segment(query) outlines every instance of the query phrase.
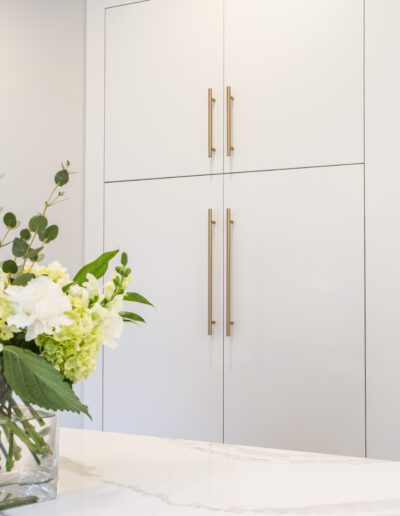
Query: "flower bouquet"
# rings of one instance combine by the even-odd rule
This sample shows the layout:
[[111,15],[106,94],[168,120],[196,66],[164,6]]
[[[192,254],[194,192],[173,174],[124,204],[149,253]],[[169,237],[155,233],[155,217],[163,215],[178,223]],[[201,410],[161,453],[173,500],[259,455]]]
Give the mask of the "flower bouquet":
[[2,260],[0,275],[0,511],[13,506],[50,499],[56,497],[57,477],[57,428],[55,415],[56,411],[68,411],[85,414],[90,417],[88,409],[77,397],[72,387],[74,383],[88,378],[95,368],[99,351],[103,344],[114,348],[122,332],[124,322],[145,322],[140,315],[124,310],[124,301],[151,305],[142,295],[126,291],[132,275],[126,253],[122,253],[114,274],[102,285],[98,282],[106,274],[110,261],[120,252],[116,251],[107,252],[85,266],[72,279],[58,262],[42,265],[44,247],[57,238],[60,229],[48,221],[48,210],[63,201],[64,189],[70,178],[70,165],[67,161],[55,175],[55,185],[41,212],[30,219],[27,227],[21,228],[15,214],[9,211],[3,216],[4,234],[0,239],[0,253],[8,253],[7,259]]

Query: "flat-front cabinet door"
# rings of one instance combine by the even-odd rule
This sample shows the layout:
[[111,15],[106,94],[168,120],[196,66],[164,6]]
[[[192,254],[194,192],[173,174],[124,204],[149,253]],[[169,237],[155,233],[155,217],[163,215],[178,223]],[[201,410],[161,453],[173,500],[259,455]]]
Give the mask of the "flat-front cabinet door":
[[[105,176],[107,181],[127,179],[150,178],[222,172],[223,150],[222,146],[223,90],[223,35],[222,0],[146,0],[106,9],[105,58]],[[212,120],[209,119],[208,88],[212,88],[211,114]],[[211,146],[216,149],[209,158],[209,130],[213,132]]]
[[[133,272],[133,284],[130,290],[140,292],[153,302],[155,309],[138,305],[137,310],[148,321],[145,326],[131,326],[126,329],[117,352],[107,349],[104,358],[104,430],[181,438],[222,441],[222,350],[222,233],[222,176],[202,177],[106,184],[105,213],[105,245],[107,249],[124,249],[128,252]],[[208,241],[208,208],[213,209],[212,240],[213,303],[212,316],[216,323],[213,327],[213,336],[208,336]]]
[[232,157],[227,158],[225,170],[229,172],[355,163],[363,163],[363,0],[228,0],[225,4],[225,81],[235,99],[229,102],[232,112]]
[[363,264],[363,166],[344,166],[300,171],[285,171],[227,175],[225,179],[225,206],[231,208],[231,277],[232,321],[231,337],[225,337],[225,442],[361,456],[364,452],[364,297]]

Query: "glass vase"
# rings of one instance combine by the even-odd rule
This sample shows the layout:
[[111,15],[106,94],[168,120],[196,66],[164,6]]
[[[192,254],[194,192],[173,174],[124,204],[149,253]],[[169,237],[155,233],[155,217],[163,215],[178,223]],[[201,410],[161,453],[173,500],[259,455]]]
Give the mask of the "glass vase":
[[58,427],[56,414],[37,409],[29,405],[21,403],[5,382],[0,361],[0,512],[13,507],[54,499],[57,494],[58,466]]

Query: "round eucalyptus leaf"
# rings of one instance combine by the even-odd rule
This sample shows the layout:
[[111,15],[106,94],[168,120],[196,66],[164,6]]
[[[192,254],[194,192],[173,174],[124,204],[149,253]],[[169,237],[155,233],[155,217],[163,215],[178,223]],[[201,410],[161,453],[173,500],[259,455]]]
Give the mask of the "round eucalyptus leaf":
[[46,218],[42,215],[37,215],[33,217],[32,217],[29,222],[29,228],[32,232],[36,232],[38,233],[46,229],[48,222]]
[[48,226],[44,233],[44,239],[47,243],[48,242],[55,240],[57,238],[59,231],[59,229],[57,225],[51,225],[49,226]]
[[28,250],[29,246],[26,241],[20,238],[15,238],[12,245],[12,254],[17,257],[23,257]]
[[20,237],[24,240],[29,240],[31,237],[31,232],[27,229],[22,229],[20,232]]
[[14,274],[18,271],[18,267],[15,261],[11,260],[7,260],[3,263],[2,268],[3,272],[7,273]]
[[56,173],[54,179],[56,184],[60,187],[61,187],[68,183],[69,181],[69,173],[67,170],[63,169]]
[[11,212],[9,212],[5,214],[3,218],[3,221],[7,228],[13,229],[14,228],[17,226],[17,220],[16,215]]

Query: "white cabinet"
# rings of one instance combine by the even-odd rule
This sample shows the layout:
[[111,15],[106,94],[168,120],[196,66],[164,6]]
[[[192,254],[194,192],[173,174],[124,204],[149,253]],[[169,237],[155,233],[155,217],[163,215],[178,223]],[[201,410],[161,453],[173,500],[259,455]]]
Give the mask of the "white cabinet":
[[[117,351],[106,350],[104,358],[104,429],[108,431],[128,432],[182,438],[221,441],[223,420],[222,355],[222,259],[223,249],[222,176],[110,184],[106,186],[105,207],[105,245],[107,249],[121,248],[128,252],[133,270],[133,289],[146,295],[155,305],[155,309],[138,307],[148,323],[144,327],[132,326],[128,327]],[[213,316],[216,321],[212,337],[208,335],[208,213],[211,207],[216,224],[213,228]]]
[[363,166],[353,166],[290,171],[236,174],[225,177],[225,207],[230,208],[233,221],[231,243],[231,292],[233,324],[230,337],[225,338],[224,365],[224,432],[225,442],[363,456],[365,443],[364,438],[364,275],[363,204]]
[[[222,12],[222,0],[149,0],[106,9],[105,55],[105,181],[144,178],[165,177],[222,172],[223,67]],[[213,106],[213,144],[216,150],[211,159],[208,155],[208,88],[213,89],[213,95],[216,100]]]
[[[225,3],[221,0],[149,0],[107,9],[105,36],[105,181],[110,181],[243,171],[264,170],[357,163],[363,163],[363,0],[230,0]],[[228,131],[234,148],[229,157],[227,150]],[[227,86],[235,99],[227,103]],[[209,104],[208,89],[216,101]],[[209,146],[216,147],[209,157]]]
[[225,83],[232,88],[232,143],[235,148],[231,157],[226,158],[225,171],[229,172],[355,163],[363,163],[363,0],[230,0],[225,3]]
[[[120,5],[114,0],[88,0],[88,61],[87,258],[105,249],[127,249],[134,271],[134,288],[151,299],[156,309],[142,307],[148,325],[127,327],[118,352],[107,350],[98,376],[85,390],[86,402],[96,410],[96,426],[107,430],[325,452],[364,455],[365,445],[364,237],[363,126],[363,0],[150,0]],[[213,209],[212,258],[209,262],[209,209]],[[234,323],[229,336],[225,334],[229,306]],[[212,300],[213,335],[209,335],[209,292]],[[226,213],[228,207],[234,220],[228,240]],[[231,253],[230,284],[226,281],[228,249]],[[230,134],[234,150],[227,156],[227,139]],[[98,207],[104,202],[104,229]],[[227,103],[227,87],[231,88],[234,99]],[[209,158],[209,143],[216,148]]]

